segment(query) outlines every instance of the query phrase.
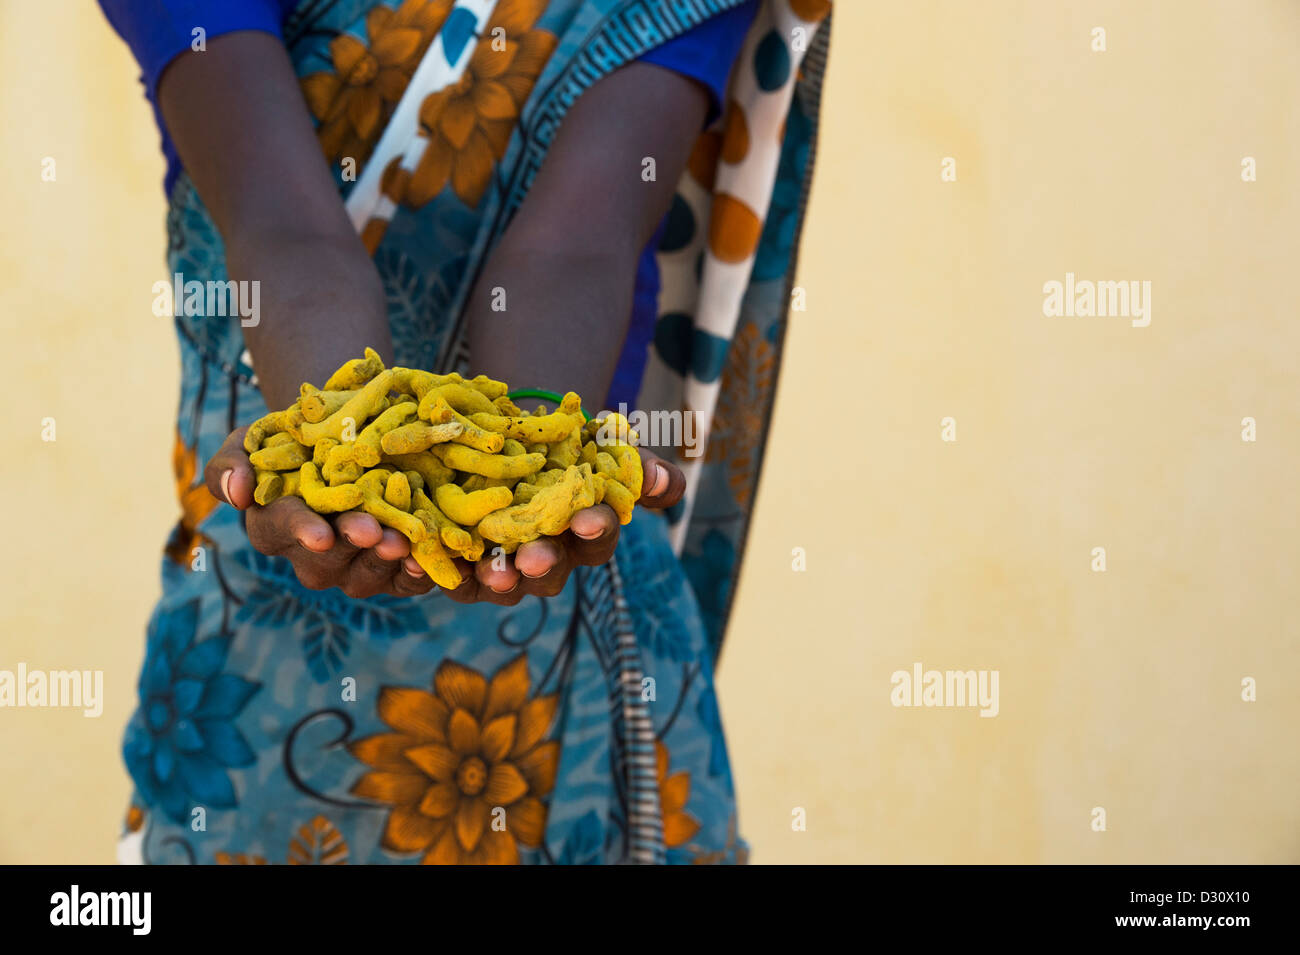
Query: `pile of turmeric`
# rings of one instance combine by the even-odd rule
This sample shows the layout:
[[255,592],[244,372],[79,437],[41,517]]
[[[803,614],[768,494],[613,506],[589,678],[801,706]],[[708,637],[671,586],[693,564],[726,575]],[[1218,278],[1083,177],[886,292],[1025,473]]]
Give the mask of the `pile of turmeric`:
[[283,496],[296,495],[320,515],[362,510],[410,539],[413,557],[438,586],[456,588],[462,579],[452,557],[478,561],[485,552],[511,554],[523,543],[564,533],[576,511],[605,502],[626,525],[642,492],[643,475],[635,433],[620,414],[585,421],[578,394],[567,393],[553,413],[543,405],[526,414],[509,399],[507,385],[481,375],[471,379],[399,367],[385,368],[379,354],[367,348],[364,357],[348,361],[319,388],[303,383],[299,399],[290,408],[268,414],[250,426],[243,441],[256,475],[255,502],[264,506]]

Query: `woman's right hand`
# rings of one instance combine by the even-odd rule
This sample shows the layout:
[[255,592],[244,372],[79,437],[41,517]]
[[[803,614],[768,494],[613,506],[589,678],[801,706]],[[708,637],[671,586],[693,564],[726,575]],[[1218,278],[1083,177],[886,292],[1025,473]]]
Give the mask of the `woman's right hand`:
[[247,513],[246,528],[252,546],[264,555],[288,557],[301,584],[316,591],[337,587],[352,598],[364,598],[383,593],[395,596],[418,596],[429,592],[435,585],[411,556],[408,540],[394,529],[382,527],[372,516],[358,512],[341,513],[331,521],[309,509],[301,497],[285,496],[264,507],[254,504],[255,476],[243,443],[246,426],[233,431],[205,467],[205,485],[217,499]]

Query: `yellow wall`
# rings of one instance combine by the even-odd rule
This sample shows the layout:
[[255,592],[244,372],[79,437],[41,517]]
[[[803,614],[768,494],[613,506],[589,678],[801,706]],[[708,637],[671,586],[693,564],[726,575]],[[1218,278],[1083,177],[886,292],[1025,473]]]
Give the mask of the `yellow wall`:
[[[1292,611],[1297,550],[1297,321],[1295,313],[1300,8],[1287,0],[1236,2],[851,2],[838,3],[818,172],[798,276],[809,307],[793,314],[772,447],[720,682],[746,833],[758,862],[1300,862],[1298,649]],[[0,173],[7,213],[0,235],[0,311],[12,357],[6,370],[9,453],[0,456],[9,541],[3,555],[0,666],[104,669],[108,702],[99,720],[60,710],[0,710],[0,862],[108,862],[128,790],[117,744],[130,708],[161,543],[174,518],[169,456],[177,378],[171,321],[150,315],[151,282],[163,276],[162,162],[129,56],[88,4],[56,0],[0,6]],[[918,662],[935,669],[998,669],[1001,713],[892,707],[890,674]],[[1070,272],[1095,280],[1150,280],[1152,324],[1134,329],[1125,318],[1044,318],[1042,284]],[[1257,158],[1259,182],[1241,182],[1241,157]],[[1258,442],[1240,440],[1242,417],[1258,419]],[[1241,701],[1241,678],[1258,680],[1258,702]],[[1104,26],[1108,51],[1091,52],[1089,31]],[[44,156],[56,158],[57,182],[39,181]],[[57,441],[42,443],[38,423],[56,418]],[[958,182],[940,181],[944,156],[956,159]],[[942,417],[956,419],[957,441],[940,441]],[[1089,569],[1096,546],[1107,548],[1108,571]],[[1107,809],[1107,832],[1089,828],[1095,806]],[[792,548],[806,549],[807,571],[792,571]],[[791,831],[794,808],[807,811],[807,831]]]

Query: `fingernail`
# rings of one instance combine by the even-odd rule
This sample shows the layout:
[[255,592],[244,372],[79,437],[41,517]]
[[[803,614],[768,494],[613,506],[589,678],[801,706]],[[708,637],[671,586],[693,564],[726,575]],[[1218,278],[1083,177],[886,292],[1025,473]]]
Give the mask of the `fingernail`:
[[512,587],[507,590],[499,590],[493,587],[489,587],[493,592],[499,595],[507,595],[514,592],[518,588],[519,584],[517,580],[516,582]]
[[227,469],[221,474],[220,483],[223,495],[227,503],[233,503],[231,500],[229,485],[233,474],[233,469]]
[[603,529],[597,528],[593,533],[584,533],[580,531],[573,531],[576,535],[585,540],[593,540],[600,537],[603,533]]
[[662,465],[658,463],[653,463],[654,476],[648,492],[649,496],[656,496],[666,491],[669,481],[669,475],[667,469]]

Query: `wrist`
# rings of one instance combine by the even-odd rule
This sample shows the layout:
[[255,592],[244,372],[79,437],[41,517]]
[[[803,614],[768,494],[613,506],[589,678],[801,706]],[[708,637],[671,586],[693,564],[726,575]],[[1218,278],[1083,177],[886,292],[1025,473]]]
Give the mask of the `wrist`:
[[241,238],[226,250],[230,278],[258,282],[262,314],[257,325],[243,328],[243,334],[268,408],[285,408],[298,398],[299,386],[305,381],[320,386],[344,361],[361,355],[367,346],[376,349],[387,363],[392,361],[392,350],[381,278],[356,236],[341,237],[263,232]]
[[[374,267],[359,237],[353,232],[321,231],[289,227],[270,229],[262,228],[237,231],[226,243],[227,264],[231,273],[242,271],[244,278],[267,278],[266,273],[287,268],[322,266],[313,269],[323,281],[336,274],[342,280],[351,280],[377,278]],[[333,272],[326,273],[322,267],[327,264]],[[264,273],[259,276],[247,274],[254,271]]]

